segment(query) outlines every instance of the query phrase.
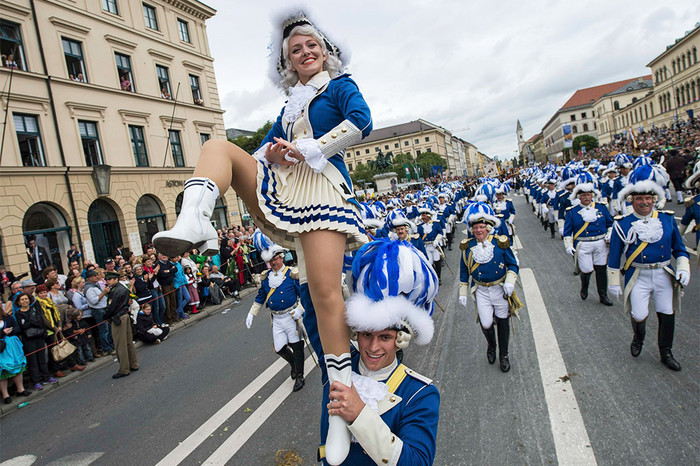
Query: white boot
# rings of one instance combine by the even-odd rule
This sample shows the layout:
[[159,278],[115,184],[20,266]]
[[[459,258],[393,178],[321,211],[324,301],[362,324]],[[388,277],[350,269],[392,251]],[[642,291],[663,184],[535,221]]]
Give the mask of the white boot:
[[207,178],[191,178],[185,182],[185,186],[181,211],[173,229],[157,233],[153,238],[153,244],[159,252],[170,257],[177,256],[190,249],[197,248],[200,254],[211,256],[217,254],[219,250],[217,233],[210,221],[215,204],[219,194],[219,189],[213,181]]
[[[337,415],[329,415],[329,422],[328,431],[325,444],[325,459],[331,465],[339,465],[345,460],[349,452],[351,439],[351,435],[348,429],[346,421]],[[339,381],[347,386],[351,386],[351,376],[352,370],[350,353],[345,353],[339,356],[324,354],[329,382],[329,386],[335,381]]]

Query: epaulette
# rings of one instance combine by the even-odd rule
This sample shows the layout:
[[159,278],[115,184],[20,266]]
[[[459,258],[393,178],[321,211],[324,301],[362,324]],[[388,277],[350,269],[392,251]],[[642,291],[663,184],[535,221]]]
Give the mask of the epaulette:
[[415,239],[421,238],[420,237],[420,235],[416,233],[417,234],[410,235],[410,238]]
[[659,213],[662,213],[674,216],[675,215],[675,211],[671,210],[661,210],[663,211],[659,211]]
[[460,243],[459,248],[463,251],[468,249],[468,245],[469,241],[468,239],[463,239]]
[[420,374],[411,369],[406,368],[405,370],[406,374],[415,379],[428,385],[432,384],[432,379],[431,379]]
[[619,221],[623,219],[624,217],[624,216],[620,214],[620,215],[613,216],[615,217],[613,218],[615,221]]
[[573,208],[574,207],[576,206],[570,206],[566,208],[566,212],[567,211]]
[[509,238],[505,235],[499,235],[497,236],[496,237],[498,246],[503,249],[506,249],[510,247],[510,243]]
[[261,272],[260,276],[260,280],[262,281],[266,279],[270,269],[267,269],[262,272]]
[[694,197],[689,197],[684,200],[684,206],[686,207],[690,207],[694,205],[695,203]]
[[299,279],[299,275],[298,268],[296,267],[290,267],[290,273],[289,275],[292,279],[297,280]]

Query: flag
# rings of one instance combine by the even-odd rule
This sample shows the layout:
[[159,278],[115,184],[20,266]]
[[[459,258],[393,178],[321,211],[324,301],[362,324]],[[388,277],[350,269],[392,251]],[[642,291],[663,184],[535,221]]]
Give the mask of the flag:
[[631,139],[633,144],[633,148],[638,150],[638,146],[634,134],[633,128],[632,130],[631,126],[627,134],[628,135],[628,139]]

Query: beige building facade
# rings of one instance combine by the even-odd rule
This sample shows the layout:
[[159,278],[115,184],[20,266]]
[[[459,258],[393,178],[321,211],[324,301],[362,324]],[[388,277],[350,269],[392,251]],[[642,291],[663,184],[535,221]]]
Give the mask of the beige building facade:
[[[196,0],[161,0],[144,2],[133,0],[72,1],[42,0],[5,0],[0,3],[0,16],[4,33],[0,41],[3,57],[0,78],[2,112],[7,108],[7,122],[0,165],[0,247],[1,261],[17,274],[28,270],[26,241],[34,237],[61,272],[67,269],[66,255],[71,243],[77,244],[84,257],[102,264],[121,245],[138,254],[155,233],[174,225],[185,180],[189,178],[198,161],[200,147],[207,139],[226,137],[205,22],[217,12]],[[242,205],[231,190],[218,201],[213,223],[220,227],[241,222]]]

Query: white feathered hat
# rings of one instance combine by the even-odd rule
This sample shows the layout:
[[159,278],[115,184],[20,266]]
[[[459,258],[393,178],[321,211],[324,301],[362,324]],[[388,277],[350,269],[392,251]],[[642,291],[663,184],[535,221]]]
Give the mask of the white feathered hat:
[[256,229],[252,237],[254,246],[258,250],[263,261],[268,262],[272,260],[277,254],[286,254],[288,250],[276,244],[272,240],[262,233],[260,229]]
[[[384,239],[365,244],[357,253],[352,263],[353,289],[354,293],[346,302],[346,320],[351,329],[358,332],[371,332],[393,329],[405,331],[420,345],[425,345],[432,339],[434,328],[432,317],[433,302],[438,293],[438,276],[425,256],[408,242]],[[402,337],[403,347],[408,341]]]

